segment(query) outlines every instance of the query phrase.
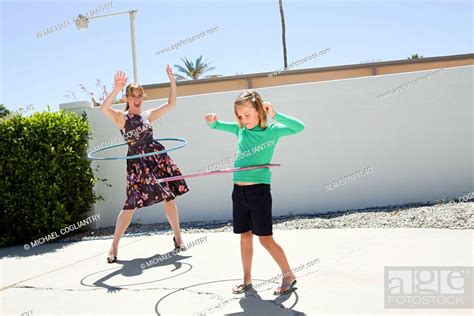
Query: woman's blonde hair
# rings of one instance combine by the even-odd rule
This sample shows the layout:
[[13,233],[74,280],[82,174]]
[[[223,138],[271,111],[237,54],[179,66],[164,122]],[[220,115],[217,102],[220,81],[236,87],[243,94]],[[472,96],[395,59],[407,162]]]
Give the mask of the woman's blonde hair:
[[[140,91],[140,93],[144,96],[142,97],[146,97],[146,94],[143,88],[140,84],[136,83],[130,83],[126,88],[126,97],[133,95],[133,92],[135,89]],[[127,100],[127,104],[125,110],[126,112],[129,108],[129,105]]]
[[263,107],[263,99],[259,93],[254,90],[246,90],[240,94],[237,98],[234,103],[234,113],[236,117],[239,128],[243,128],[237,112],[237,107],[242,105],[249,101],[252,108],[256,109],[259,115],[259,126],[262,128],[266,128],[267,116],[266,112]]

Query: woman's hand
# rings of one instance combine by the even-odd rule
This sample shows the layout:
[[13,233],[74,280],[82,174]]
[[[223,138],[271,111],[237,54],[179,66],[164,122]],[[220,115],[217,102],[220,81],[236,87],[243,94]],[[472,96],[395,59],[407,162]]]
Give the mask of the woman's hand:
[[170,81],[170,82],[174,82],[176,81],[174,76],[172,68],[171,68],[168,63],[166,69],[166,70],[168,77]]
[[214,113],[210,113],[205,115],[205,119],[208,124],[215,122],[218,118],[218,116]]
[[263,102],[263,104],[262,104],[264,109],[267,114],[268,115],[272,118],[274,118],[275,114],[275,111],[271,103],[269,102]]
[[147,111],[149,112],[148,118],[150,122],[152,122],[161,117],[171,110],[176,106],[177,100],[177,88],[176,81],[173,74],[172,68],[167,64],[166,71],[170,81],[170,86],[168,99],[167,103],[160,106]]
[[114,78],[114,89],[120,90],[121,92],[126,85],[127,83],[127,78],[124,72],[120,71],[117,71]]

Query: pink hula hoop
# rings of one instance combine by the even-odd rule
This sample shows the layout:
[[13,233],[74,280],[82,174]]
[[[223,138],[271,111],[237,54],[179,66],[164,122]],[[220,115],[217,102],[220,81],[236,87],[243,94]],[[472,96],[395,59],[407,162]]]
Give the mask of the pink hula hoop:
[[282,166],[279,164],[264,164],[266,165],[261,165],[244,167],[234,168],[230,168],[212,171],[201,173],[197,173],[186,175],[175,176],[171,177],[158,179],[159,184],[160,183],[179,180],[184,179],[198,177],[214,175],[229,173],[250,170],[265,168],[276,167]]

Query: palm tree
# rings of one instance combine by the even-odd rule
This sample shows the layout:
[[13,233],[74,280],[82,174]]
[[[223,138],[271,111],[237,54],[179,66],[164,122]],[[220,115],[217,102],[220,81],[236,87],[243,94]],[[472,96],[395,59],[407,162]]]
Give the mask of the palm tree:
[[176,79],[179,80],[191,79],[194,80],[202,78],[206,78],[215,77],[219,75],[210,75],[202,77],[204,73],[208,72],[216,68],[210,66],[211,62],[202,62],[202,55],[196,59],[195,63],[194,63],[186,58],[180,58],[183,62],[185,67],[178,65],[174,65],[178,70],[180,72],[186,76],[179,75],[181,74],[176,74]]
[[418,56],[418,54],[412,54],[411,57],[406,58],[409,59],[419,59],[424,57],[422,56]]
[[279,0],[279,4],[281,20],[282,28],[282,39],[283,49],[284,65],[284,69],[288,68],[287,67],[287,58],[286,39],[285,22],[284,15],[283,4],[283,0]]

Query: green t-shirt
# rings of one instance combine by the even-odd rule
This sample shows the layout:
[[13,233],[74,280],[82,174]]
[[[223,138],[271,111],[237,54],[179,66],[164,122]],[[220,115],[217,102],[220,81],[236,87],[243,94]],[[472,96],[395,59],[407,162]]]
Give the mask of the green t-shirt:
[[[244,167],[271,163],[275,147],[279,139],[283,136],[295,134],[302,131],[305,127],[302,122],[290,116],[278,112],[273,119],[278,123],[273,123],[269,125],[264,129],[258,125],[251,129],[248,129],[244,127],[240,128],[236,122],[224,122],[218,120],[212,123],[208,124],[209,127],[231,133],[237,136],[238,140],[237,148],[237,152],[234,157],[234,167]],[[263,169],[250,170],[235,172],[233,178],[233,182],[250,182],[271,184],[271,172],[268,167]]]

